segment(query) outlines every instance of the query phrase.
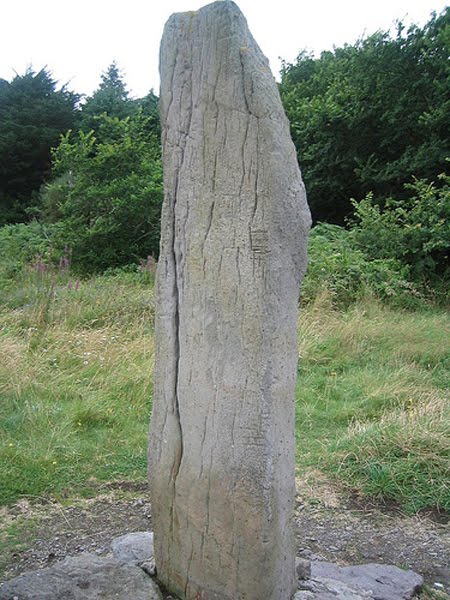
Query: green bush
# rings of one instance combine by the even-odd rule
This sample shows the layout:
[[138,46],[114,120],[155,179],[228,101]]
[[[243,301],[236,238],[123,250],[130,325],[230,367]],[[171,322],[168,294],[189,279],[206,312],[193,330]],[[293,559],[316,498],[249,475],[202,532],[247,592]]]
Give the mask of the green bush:
[[44,224],[34,221],[27,224],[6,225],[0,229],[0,304],[13,308],[23,307],[43,297],[49,302],[53,295],[56,287],[76,284],[71,279],[70,271],[71,263],[71,248],[62,244],[63,232],[60,224]]
[[419,294],[408,278],[410,269],[395,258],[372,258],[356,245],[352,232],[340,226],[322,223],[317,225],[312,229],[309,242],[309,253],[308,270],[302,288],[302,300],[310,303],[322,292],[330,293],[333,301],[336,305],[345,307],[369,294],[403,306],[419,303]]
[[448,255],[450,235],[450,176],[439,175],[440,186],[419,179],[407,187],[415,193],[407,200],[398,201],[394,199],[387,200],[384,208],[375,202],[370,193],[360,202],[353,201],[354,215],[352,223],[352,235],[357,247],[376,259],[391,259],[398,260],[409,269],[410,275],[415,282],[432,286],[449,279]]
[[73,249],[73,261],[76,269],[86,272],[100,272],[108,268],[119,267],[145,256],[158,254],[162,197],[162,171],[159,140],[153,121],[155,117],[147,117],[139,112],[134,116],[121,119],[104,114],[98,117],[98,130],[87,134],[80,132],[76,137],[70,132],[62,138],[60,144],[53,152],[53,170],[54,180],[44,188],[42,195],[42,209],[44,218],[61,223],[64,242]]
[[23,264],[31,260],[38,254],[45,252],[48,248],[51,237],[50,228],[35,221],[27,224],[20,223],[16,225],[6,225],[0,228],[0,254],[1,258],[0,267],[4,274],[13,274],[22,269]]
[[7,225],[0,228],[0,279],[4,284],[8,279],[12,279],[22,272],[25,266],[33,261],[38,256],[47,253],[58,232],[58,227],[54,225],[45,225],[35,221],[28,224],[23,224]]

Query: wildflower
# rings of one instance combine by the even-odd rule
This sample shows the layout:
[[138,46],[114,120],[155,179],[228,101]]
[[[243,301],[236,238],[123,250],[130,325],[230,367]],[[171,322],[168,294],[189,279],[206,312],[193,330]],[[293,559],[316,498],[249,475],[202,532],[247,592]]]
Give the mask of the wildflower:
[[39,255],[39,260],[37,265],[37,269],[39,273],[44,273],[42,272],[46,269],[45,268],[43,260],[42,255]]

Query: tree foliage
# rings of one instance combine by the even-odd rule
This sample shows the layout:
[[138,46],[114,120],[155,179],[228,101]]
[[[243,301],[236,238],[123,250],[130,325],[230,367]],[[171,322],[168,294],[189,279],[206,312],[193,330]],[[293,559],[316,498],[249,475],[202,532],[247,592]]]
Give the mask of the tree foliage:
[[100,124],[99,120],[100,116],[104,113],[111,117],[115,117],[122,119],[136,113],[137,109],[131,100],[120,70],[114,61],[101,76],[101,81],[99,86],[90,97],[88,97],[82,107],[80,128],[87,133],[92,130],[96,131]]
[[36,73],[29,68],[24,75],[18,75],[10,82],[0,79],[0,226],[7,223],[20,222],[27,219],[27,210],[32,202],[33,197],[49,173],[51,165],[51,147],[58,144],[60,135],[73,126],[75,119],[75,110],[79,96],[63,87],[58,90],[50,72],[44,69]]
[[309,194],[309,200],[315,220],[342,223],[351,210],[350,199],[363,197],[372,191],[376,200],[393,196],[400,200],[408,196],[403,185],[414,177],[431,180],[446,167],[445,159],[449,155],[450,101],[448,94],[450,38],[450,9],[438,16],[434,15],[423,29],[413,26],[405,32],[404,27],[399,23],[396,38],[385,32],[379,32],[352,45],[325,52],[317,60],[305,52],[300,53],[295,64],[285,64],[282,71],[281,95],[287,112]]
[[80,131],[77,135],[70,132],[63,136],[59,145],[53,152],[53,181],[45,187],[42,196],[42,210],[46,220],[62,222],[65,239],[59,241],[73,247],[73,261],[76,268],[88,271],[98,271],[132,262],[140,257],[158,253],[160,211],[162,199],[162,173],[159,138],[153,117],[145,116],[141,108],[136,115],[122,119],[103,114],[98,117],[97,133]]
[[418,180],[407,186],[413,194],[406,200],[388,199],[382,208],[375,202],[371,193],[359,202],[353,201],[354,216],[351,222],[351,232],[356,244],[374,259],[395,259],[408,266],[412,279],[418,282],[444,287],[449,282],[450,272],[448,259],[450,243],[450,177],[442,174],[437,183],[431,183],[424,180]]
[[115,117],[122,119],[136,115],[140,109],[148,116],[157,116],[158,113],[157,98],[151,90],[144,98],[135,100],[131,98],[126,86],[123,75],[116,62],[113,62],[101,76],[101,81],[99,86],[90,97],[88,97],[82,106],[80,124],[80,128],[86,133],[93,131],[97,133],[97,131],[103,123],[100,118],[103,113],[110,117]]

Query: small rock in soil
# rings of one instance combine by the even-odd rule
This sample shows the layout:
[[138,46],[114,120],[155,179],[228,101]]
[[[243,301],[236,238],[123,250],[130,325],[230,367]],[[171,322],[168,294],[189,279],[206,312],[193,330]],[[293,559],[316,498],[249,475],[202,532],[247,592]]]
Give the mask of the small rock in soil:
[[126,534],[116,538],[111,543],[111,549],[114,557],[123,562],[138,562],[148,560],[152,558],[154,553],[153,546],[153,532],[136,532],[134,533]]
[[297,557],[295,562],[296,566],[296,572],[298,578],[303,580],[305,579],[309,579],[311,574],[311,561],[303,558]]

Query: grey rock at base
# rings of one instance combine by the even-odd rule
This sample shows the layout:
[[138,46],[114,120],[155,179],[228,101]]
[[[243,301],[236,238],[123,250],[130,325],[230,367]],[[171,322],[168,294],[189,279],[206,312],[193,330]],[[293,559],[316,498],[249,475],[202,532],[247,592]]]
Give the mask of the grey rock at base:
[[311,575],[311,561],[300,557],[296,557],[295,561],[297,578],[302,579],[309,579]]
[[155,566],[153,543],[153,532],[136,532],[127,534],[114,539],[111,543],[111,549],[114,557],[122,562],[134,564],[140,567],[149,575],[154,576],[156,571]]
[[173,15],[166,24],[161,45],[161,83],[160,102],[165,196],[162,215],[160,256],[157,269],[156,302],[154,394],[149,450],[149,467],[156,563],[159,579],[180,598],[218,600],[289,600],[296,588],[293,520],[295,447],[294,432],[294,402],[298,351],[297,330],[299,285],[306,268],[306,250],[310,216],[293,143],[276,84],[267,61],[249,32],[245,19],[233,1],[217,2],[194,12]]
[[373,600],[373,596],[364,590],[359,589],[339,581],[324,578],[320,580],[311,580],[306,583],[302,582],[302,586],[308,589],[300,590],[294,595],[293,600]]
[[112,558],[101,558],[92,554],[86,553],[76,557],[71,557],[51,567],[26,573],[0,585],[0,600],[12,600],[15,596],[20,600],[98,600],[102,599],[117,600],[162,600],[162,595],[157,585],[137,566],[122,563]]
[[[316,586],[323,586],[327,588],[337,583],[341,583],[362,594],[364,593],[375,600],[410,600],[420,589],[423,584],[423,577],[410,570],[405,571],[395,566],[369,563],[361,565],[341,567],[333,563],[323,562],[311,562],[311,581],[301,582],[301,587],[311,591],[318,591]],[[322,600],[328,600],[325,595]]]

